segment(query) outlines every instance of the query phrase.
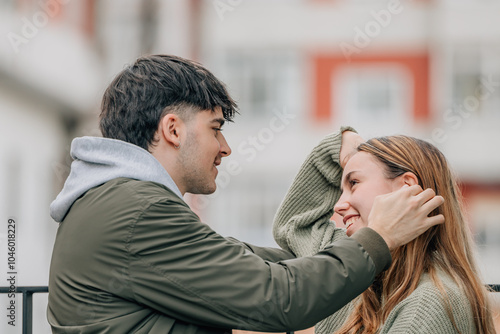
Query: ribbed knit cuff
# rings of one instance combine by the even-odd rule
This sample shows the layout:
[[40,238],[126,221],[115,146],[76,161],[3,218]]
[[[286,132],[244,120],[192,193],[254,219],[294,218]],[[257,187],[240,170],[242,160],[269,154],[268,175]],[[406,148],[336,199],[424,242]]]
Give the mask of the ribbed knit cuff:
[[376,271],[376,275],[385,270],[388,269],[392,261],[391,253],[385,241],[379,234],[369,227],[366,227],[361,229],[354,233],[351,237],[357,240],[368,253],[372,259],[375,265]]
[[340,131],[340,133],[343,133],[345,131],[351,131],[357,133],[357,131],[353,128],[350,126],[341,126]]

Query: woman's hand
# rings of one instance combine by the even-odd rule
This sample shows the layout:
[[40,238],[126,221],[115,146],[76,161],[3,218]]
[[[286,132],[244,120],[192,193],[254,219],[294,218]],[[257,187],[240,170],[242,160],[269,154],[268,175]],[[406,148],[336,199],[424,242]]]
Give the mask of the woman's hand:
[[340,164],[343,169],[350,158],[357,152],[357,148],[360,144],[364,142],[364,139],[356,133],[351,131],[344,131],[342,134],[342,141],[339,160],[340,160]]

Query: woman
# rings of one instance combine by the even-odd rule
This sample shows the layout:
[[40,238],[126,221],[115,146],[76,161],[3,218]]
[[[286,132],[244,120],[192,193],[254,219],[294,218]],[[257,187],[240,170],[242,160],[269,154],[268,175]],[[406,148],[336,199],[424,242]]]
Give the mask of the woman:
[[[445,223],[433,227],[411,242],[392,251],[393,262],[390,268],[378,276],[373,285],[354,301],[317,325],[315,333],[463,333],[495,333],[487,300],[486,290],[478,276],[475,262],[472,256],[472,246],[471,235],[462,213],[457,185],[441,152],[432,145],[424,141],[404,136],[395,136],[372,139],[358,146],[356,152],[343,153],[342,160],[340,151],[349,146],[347,142],[341,145],[342,132],[351,128],[343,128],[341,132],[328,136],[314,149],[301,168],[277,214],[273,232],[276,240],[282,247],[302,256],[313,254],[336,239],[351,235],[357,230],[367,225],[368,217],[375,197],[398,189],[404,186],[418,184],[423,188],[430,188],[445,198],[445,202],[432,214],[444,214]],[[347,230],[337,228],[330,220],[333,208],[343,218]]]

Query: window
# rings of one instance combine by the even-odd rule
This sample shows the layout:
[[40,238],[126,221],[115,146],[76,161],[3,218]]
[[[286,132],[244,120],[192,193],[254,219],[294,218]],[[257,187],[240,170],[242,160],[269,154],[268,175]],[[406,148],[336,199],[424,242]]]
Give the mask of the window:
[[338,72],[334,72],[332,79],[334,82],[332,95],[334,99],[333,104],[339,115],[340,124],[368,124],[372,127],[376,126],[381,131],[388,131],[388,128],[402,128],[411,121],[412,91],[411,75],[403,67],[396,65],[388,65],[372,64],[374,65],[343,66]]
[[496,119],[500,119],[500,62],[500,45],[496,46],[485,46],[475,45],[473,46],[457,48],[453,51],[452,62],[452,93],[451,100],[453,113],[464,115],[478,119],[492,120]]
[[270,52],[258,51],[245,52],[241,51],[229,51],[220,65],[221,78],[227,85],[231,93],[237,101],[241,109],[246,112],[242,115],[267,117],[272,114],[273,108],[279,107],[300,108],[302,84],[300,69],[300,58],[295,52],[281,51]]

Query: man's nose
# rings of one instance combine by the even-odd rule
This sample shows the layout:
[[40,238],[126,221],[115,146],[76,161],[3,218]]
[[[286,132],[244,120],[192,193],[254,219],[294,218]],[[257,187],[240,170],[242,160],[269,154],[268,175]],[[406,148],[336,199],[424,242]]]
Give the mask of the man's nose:
[[232,151],[225,138],[223,134],[221,132],[220,134],[219,142],[220,144],[220,152],[222,157],[226,157],[229,156],[232,152]]

